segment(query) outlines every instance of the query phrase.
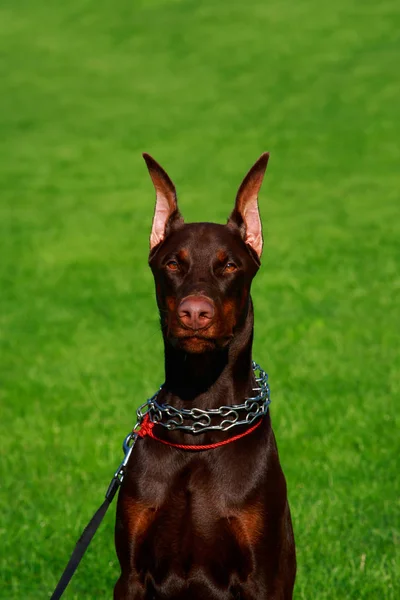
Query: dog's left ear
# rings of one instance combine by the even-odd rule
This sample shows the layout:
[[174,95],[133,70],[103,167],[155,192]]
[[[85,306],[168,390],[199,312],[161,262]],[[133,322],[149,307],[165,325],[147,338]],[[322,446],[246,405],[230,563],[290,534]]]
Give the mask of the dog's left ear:
[[149,173],[156,191],[156,203],[150,238],[150,249],[151,251],[163,241],[173,227],[179,226],[183,224],[183,219],[178,209],[176,192],[175,187],[168,175],[160,165],[147,153],[143,153],[143,157],[148,167]]
[[269,152],[264,152],[252,167],[245,177],[238,191],[234,209],[229,217],[228,224],[238,226],[244,240],[256,254],[260,259],[263,245],[262,229],[258,206],[258,195],[263,179],[269,158]]

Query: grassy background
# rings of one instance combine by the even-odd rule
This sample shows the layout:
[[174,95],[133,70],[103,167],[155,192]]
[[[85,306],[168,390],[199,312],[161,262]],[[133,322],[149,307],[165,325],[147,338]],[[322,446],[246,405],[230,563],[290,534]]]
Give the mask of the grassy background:
[[[400,121],[398,80],[400,15],[396,1],[341,0],[323,5],[316,0],[193,1],[70,0],[66,3],[32,0],[3,0],[0,7],[0,173],[1,481],[0,516],[1,598],[26,600],[49,597],[83,526],[100,502],[110,478],[121,457],[120,442],[135,421],[135,410],[162,382],[162,348],[146,249],[155,196],[140,153],[150,151],[167,169],[177,185],[186,219],[225,221],[242,176],[264,149],[272,153],[261,201],[266,243],[263,267],[252,289],[256,308],[255,357],[269,373],[273,397],[272,418],[288,483],[296,536],[299,568],[295,599],[396,599],[400,597],[399,536],[399,300],[400,218],[399,203]],[[113,546],[114,513],[111,509],[66,594],[65,598],[109,598],[119,570]]]

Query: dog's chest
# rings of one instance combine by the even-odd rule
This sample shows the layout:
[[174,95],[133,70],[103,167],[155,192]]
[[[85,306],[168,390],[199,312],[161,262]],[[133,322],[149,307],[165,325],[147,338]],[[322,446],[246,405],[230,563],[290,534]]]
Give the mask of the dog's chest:
[[251,549],[261,537],[264,517],[260,504],[254,503],[243,508],[235,502],[236,494],[243,492],[232,473],[224,473],[222,466],[195,458],[168,475],[166,468],[159,471],[157,467],[153,470],[152,485],[147,487],[136,499],[129,496],[123,499],[122,508],[134,551],[132,556],[135,570],[140,573],[150,572],[156,581],[164,578],[170,572],[178,573],[185,579],[200,569],[207,571],[207,576],[218,585],[226,585],[220,579],[223,565],[230,565],[232,571],[245,578],[251,570]]

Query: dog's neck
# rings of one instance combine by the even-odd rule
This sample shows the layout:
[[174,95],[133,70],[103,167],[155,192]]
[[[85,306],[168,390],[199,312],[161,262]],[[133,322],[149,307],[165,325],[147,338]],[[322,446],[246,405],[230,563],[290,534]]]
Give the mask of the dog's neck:
[[251,305],[245,321],[240,329],[236,331],[233,339],[226,348],[198,354],[187,353],[172,346],[170,342],[164,335],[165,354],[165,382],[160,398],[164,402],[176,407],[185,407],[210,408],[241,403],[245,398],[250,396],[255,383],[252,365],[252,351],[253,327],[254,319]]

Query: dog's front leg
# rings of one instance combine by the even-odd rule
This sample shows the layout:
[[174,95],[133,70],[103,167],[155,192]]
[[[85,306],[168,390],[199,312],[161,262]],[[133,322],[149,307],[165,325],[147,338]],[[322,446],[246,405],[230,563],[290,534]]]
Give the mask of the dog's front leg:
[[121,575],[116,584],[114,588],[114,600],[144,600],[146,596],[146,591],[142,585],[138,582],[136,578],[130,577],[125,577]]

